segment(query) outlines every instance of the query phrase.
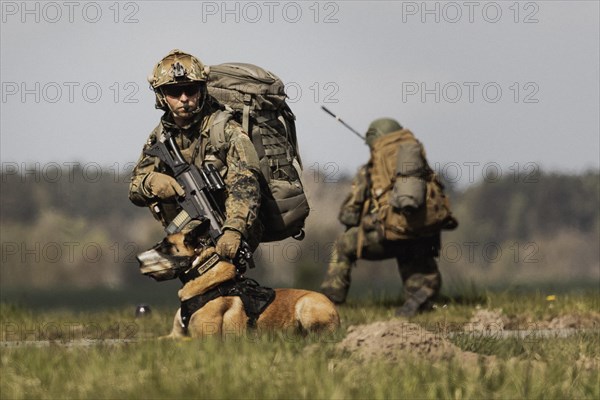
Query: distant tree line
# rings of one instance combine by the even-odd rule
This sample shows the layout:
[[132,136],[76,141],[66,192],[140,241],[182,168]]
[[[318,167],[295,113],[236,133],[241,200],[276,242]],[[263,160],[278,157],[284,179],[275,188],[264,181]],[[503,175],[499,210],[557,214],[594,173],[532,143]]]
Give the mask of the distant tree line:
[[[4,170],[1,175],[0,210],[2,245],[1,285],[19,285],[26,279],[42,286],[64,279],[76,285],[83,281],[88,286],[109,282],[124,284],[139,279],[135,258],[136,251],[145,249],[161,237],[162,229],[146,209],[133,206],[127,198],[129,175],[108,170],[85,171],[85,167],[75,165],[67,170],[58,167],[24,173]],[[552,239],[569,232],[577,232],[572,245],[565,250],[581,253],[581,248],[588,248],[586,257],[577,256],[593,268],[598,262],[598,240],[600,229],[600,173],[596,171],[573,175],[541,172],[525,177],[507,176],[497,180],[477,183],[463,189],[447,186],[453,210],[460,222],[459,228],[447,237],[456,242],[472,241],[502,243],[546,240],[546,248],[551,249],[558,243],[565,243],[565,239]],[[307,191],[318,221],[309,218],[305,242],[293,242],[287,250],[287,260],[294,258],[294,276],[302,280],[311,279],[313,285],[319,280],[326,265],[331,244],[342,228],[335,218],[342,200],[349,187],[349,178],[333,182],[307,178]],[[94,242],[104,250],[103,258],[90,267],[89,254],[51,264],[24,252],[44,251],[44,243],[69,243],[74,240]],[[280,265],[286,261],[280,257],[267,260],[263,251],[263,264],[279,264],[264,268],[265,274],[284,274],[286,269]],[[51,258],[53,249],[47,248],[46,258]],[[282,251],[275,244],[268,249]]]

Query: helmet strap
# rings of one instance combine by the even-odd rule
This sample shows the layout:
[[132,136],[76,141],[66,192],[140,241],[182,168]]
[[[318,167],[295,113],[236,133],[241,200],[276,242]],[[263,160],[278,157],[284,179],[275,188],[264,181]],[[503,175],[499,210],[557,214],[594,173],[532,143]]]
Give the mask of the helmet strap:
[[159,109],[164,110],[170,109],[161,88],[157,88],[157,89],[153,91],[155,92],[156,100],[155,108]]
[[201,112],[207,102],[207,89],[206,85],[202,83],[201,86],[200,92],[201,92],[196,109],[192,112],[192,114],[196,114]]

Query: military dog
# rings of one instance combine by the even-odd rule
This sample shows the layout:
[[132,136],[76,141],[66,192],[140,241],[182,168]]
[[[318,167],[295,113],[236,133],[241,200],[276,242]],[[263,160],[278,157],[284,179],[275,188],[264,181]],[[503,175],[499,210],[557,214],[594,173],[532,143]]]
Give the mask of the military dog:
[[[290,330],[303,335],[311,332],[330,333],[336,330],[340,324],[339,316],[334,304],[324,295],[312,291],[296,289],[275,289],[272,297],[263,302],[260,314],[248,312],[247,302],[243,301],[245,290],[237,290],[237,282],[244,281],[235,265],[219,257],[212,246],[207,246],[206,238],[207,224],[203,223],[187,233],[179,233],[171,234],[154,247],[138,256],[142,273],[152,276],[158,280],[171,279],[176,276],[180,278],[191,274],[192,279],[181,279],[185,283],[178,293],[182,306],[176,313],[172,331],[167,337],[171,338],[237,335],[243,334],[249,326],[259,331],[272,330]],[[148,271],[160,271],[161,279],[156,278]],[[189,303],[195,303],[196,307],[189,307]],[[253,280],[250,288],[256,284]],[[173,270],[181,270],[174,274]]]

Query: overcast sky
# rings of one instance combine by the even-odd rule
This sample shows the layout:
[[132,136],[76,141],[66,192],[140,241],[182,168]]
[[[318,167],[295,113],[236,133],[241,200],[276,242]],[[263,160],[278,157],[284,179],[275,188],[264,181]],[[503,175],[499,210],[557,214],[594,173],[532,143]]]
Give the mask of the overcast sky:
[[599,168],[599,47],[599,1],[397,2],[358,1],[306,2],[259,1],[255,2],[169,1],[27,2],[3,0],[1,32],[1,158],[3,167],[27,162],[94,163],[126,169],[128,164],[137,160],[145,140],[160,117],[146,79],[154,64],[175,47],[194,54],[208,65],[232,61],[255,63],[275,72],[288,86],[291,106],[297,117],[297,127],[305,168],[318,168],[334,177],[343,172],[352,172],[368,158],[366,147],[353,134],[319,108],[325,105],[362,133],[372,120],[382,116],[394,117],[414,132],[425,145],[431,165],[461,176],[460,185],[494,173],[530,172],[535,168],[573,172]]

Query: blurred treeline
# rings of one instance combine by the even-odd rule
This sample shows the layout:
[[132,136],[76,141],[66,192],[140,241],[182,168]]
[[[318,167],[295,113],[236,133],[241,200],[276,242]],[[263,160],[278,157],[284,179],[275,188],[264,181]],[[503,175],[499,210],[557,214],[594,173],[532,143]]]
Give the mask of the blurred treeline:
[[[146,209],[133,206],[127,198],[129,174],[111,168],[101,169],[73,163],[68,168],[54,164],[42,167],[3,168],[1,178],[1,227],[2,257],[0,273],[0,288],[15,290],[22,288],[38,289],[99,288],[125,289],[142,284],[151,287],[162,287],[139,274],[135,255],[163,238],[162,228]],[[524,176],[508,176],[490,181],[481,181],[458,191],[447,184],[447,192],[460,225],[456,231],[444,233],[440,262],[446,286],[460,290],[473,282],[485,286],[596,282],[600,279],[599,231],[600,174],[596,171],[575,175],[538,172]],[[283,242],[262,245],[255,255],[258,267],[250,273],[264,284],[316,288],[322,279],[335,237],[343,230],[337,219],[339,206],[349,189],[349,176],[333,181],[327,177],[311,172],[303,176],[312,209],[308,222],[306,239],[301,242],[290,239]],[[399,286],[400,282],[394,262],[388,261],[383,263],[361,262],[354,274],[353,291]]]

